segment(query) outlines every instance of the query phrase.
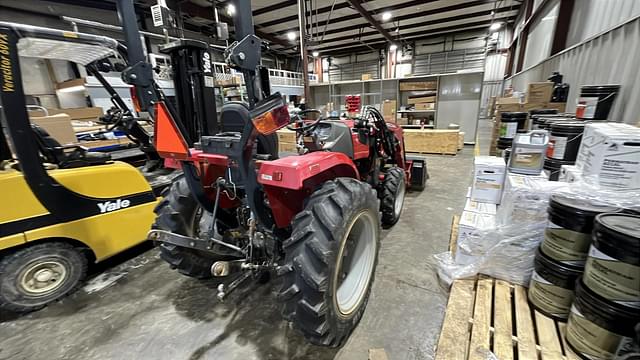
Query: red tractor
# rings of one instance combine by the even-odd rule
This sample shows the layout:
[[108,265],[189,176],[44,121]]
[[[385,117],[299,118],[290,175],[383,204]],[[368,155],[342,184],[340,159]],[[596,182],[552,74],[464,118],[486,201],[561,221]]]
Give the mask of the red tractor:
[[[198,278],[222,277],[239,272],[236,280],[218,287],[218,297],[222,299],[241,282],[253,277],[263,281],[274,273],[283,280],[278,297],[283,303],[283,315],[314,344],[337,347],[347,338],[363,314],[373,281],[380,243],[381,226],[390,227],[398,221],[411,177],[412,162],[405,159],[402,129],[394,124],[387,124],[378,110],[365,106],[358,118],[345,120],[331,120],[320,117],[318,110],[303,111],[291,117],[280,93],[267,96],[268,81],[258,63],[261,43],[254,35],[250,15],[236,18],[236,32],[241,40],[227,49],[227,62],[243,71],[251,104],[230,103],[223,106],[220,118],[222,132],[212,135],[202,135],[191,146],[173,109],[161,96],[155,107],[155,145],[160,154],[180,165],[185,174],[173,183],[156,209],[157,219],[148,237],[160,244],[161,257],[181,273]],[[299,155],[278,158],[275,132],[285,126],[297,133]],[[238,14],[250,14],[249,1],[237,1]]]

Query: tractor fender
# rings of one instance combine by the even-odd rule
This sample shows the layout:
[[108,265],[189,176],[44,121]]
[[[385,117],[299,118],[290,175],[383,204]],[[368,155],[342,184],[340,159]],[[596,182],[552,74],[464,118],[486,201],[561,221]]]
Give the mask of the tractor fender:
[[262,163],[258,172],[258,181],[263,187],[269,201],[274,217],[275,223],[281,229],[289,225],[293,217],[303,209],[304,201],[318,186],[327,181],[340,177],[359,178],[358,170],[351,159],[343,153],[333,152],[314,152],[299,156],[292,156]]

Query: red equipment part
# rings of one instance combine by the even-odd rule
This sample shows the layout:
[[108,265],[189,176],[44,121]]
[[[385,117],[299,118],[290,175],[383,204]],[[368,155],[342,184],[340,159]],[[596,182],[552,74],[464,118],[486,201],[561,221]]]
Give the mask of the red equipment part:
[[189,155],[189,149],[188,145],[171,114],[168,110],[165,103],[161,101],[156,103],[155,109],[156,115],[154,131],[154,144],[157,151],[163,158],[171,158],[179,160],[186,160]]
[[359,179],[358,171],[349,157],[344,154],[335,152],[314,152],[301,156],[293,156],[262,163],[258,173],[258,182],[263,186],[271,207],[276,225],[282,228],[288,226],[295,215],[302,210],[304,199],[308,197],[317,186],[329,180],[339,177],[348,177]]

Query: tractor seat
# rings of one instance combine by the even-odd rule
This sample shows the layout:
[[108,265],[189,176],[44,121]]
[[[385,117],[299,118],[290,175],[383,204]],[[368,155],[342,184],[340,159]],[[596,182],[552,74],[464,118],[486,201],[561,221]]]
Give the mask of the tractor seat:
[[63,146],[46,131],[41,127],[35,124],[31,124],[32,129],[40,152],[46,160],[48,162],[58,165],[59,168],[64,169],[105,164],[111,160],[110,155],[105,153],[90,152],[84,147],[77,145],[71,145]]

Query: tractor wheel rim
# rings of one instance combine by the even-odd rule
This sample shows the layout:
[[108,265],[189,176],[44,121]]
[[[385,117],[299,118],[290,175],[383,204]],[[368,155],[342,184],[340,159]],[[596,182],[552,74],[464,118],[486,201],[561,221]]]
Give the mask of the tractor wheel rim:
[[353,220],[346,233],[347,240],[344,241],[339,262],[336,271],[338,283],[337,281],[336,301],[339,312],[344,316],[350,315],[359,307],[367,292],[374,268],[377,243],[377,231],[376,222],[370,212],[364,210]]
[[56,260],[49,260],[31,263],[22,271],[19,280],[20,288],[27,294],[40,296],[54,291],[64,284],[68,274],[67,268],[63,262]]
[[396,218],[399,217],[400,214],[402,210],[405,196],[405,186],[404,181],[401,181],[394,201],[394,214]]

